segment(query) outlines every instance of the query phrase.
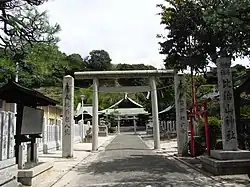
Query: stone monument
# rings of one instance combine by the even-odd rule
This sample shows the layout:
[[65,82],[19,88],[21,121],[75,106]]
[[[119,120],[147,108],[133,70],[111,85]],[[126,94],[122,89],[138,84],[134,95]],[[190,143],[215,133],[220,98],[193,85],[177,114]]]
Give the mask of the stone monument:
[[234,95],[232,79],[231,67],[231,58],[223,56],[217,59],[217,67],[218,85],[220,97],[220,112],[222,124],[221,125],[222,136],[223,150],[211,150],[210,156],[205,156],[201,157],[202,167],[206,170],[216,175],[231,174],[243,174],[250,173],[250,151],[240,150],[238,148],[237,134],[236,125],[235,111],[234,102]]
[[73,121],[74,113],[74,78],[68,75],[64,77],[63,86],[63,119],[62,134],[63,132],[62,139],[62,157],[67,158],[73,157],[74,134],[74,119]]
[[[188,126],[186,100],[186,96],[184,90],[184,86],[185,78],[183,74],[178,74],[174,76],[175,92],[175,97],[176,117],[176,121],[177,139],[178,155],[184,155],[188,150],[186,149],[185,151],[185,148],[188,142]],[[173,125],[172,127],[173,121],[170,125],[171,133],[173,130]]]

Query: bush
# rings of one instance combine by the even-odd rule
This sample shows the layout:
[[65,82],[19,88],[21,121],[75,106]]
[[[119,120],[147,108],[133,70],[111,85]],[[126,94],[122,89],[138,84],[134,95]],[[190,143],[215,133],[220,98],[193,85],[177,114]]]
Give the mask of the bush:
[[[210,135],[210,147],[211,149],[215,149],[216,142],[220,137],[221,139],[221,120],[216,117],[208,117],[208,124]],[[204,121],[202,120],[200,120],[199,129],[199,133],[202,138],[202,141],[206,142],[205,129]]]
[[[198,136],[194,136],[194,142],[195,152],[195,156],[199,156],[203,154],[206,150],[206,148],[203,140],[202,137]],[[191,154],[191,138],[189,141],[189,150]]]

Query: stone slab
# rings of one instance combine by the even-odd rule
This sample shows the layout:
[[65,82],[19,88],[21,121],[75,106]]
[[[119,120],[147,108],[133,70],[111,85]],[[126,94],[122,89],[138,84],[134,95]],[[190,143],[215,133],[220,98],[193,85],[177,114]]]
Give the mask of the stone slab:
[[32,180],[39,175],[47,171],[52,168],[54,164],[51,162],[46,162],[41,164],[40,164],[30,169],[26,169],[18,170],[18,176],[17,174],[18,180],[18,182],[22,183],[24,185],[31,186],[32,184]]
[[233,151],[216,150],[211,150],[210,155],[213,158],[220,160],[237,160],[246,159],[250,159],[250,151],[245,150]]
[[9,167],[0,168],[0,185],[3,184],[5,184],[9,182],[9,181],[16,180],[17,172],[17,165],[15,164],[16,165],[7,166]]
[[17,180],[13,178],[12,180],[9,180],[4,183],[5,184],[0,184],[1,187],[22,187],[22,185],[19,185],[17,181],[15,181]]
[[250,159],[232,160],[219,160],[206,156],[201,156],[200,159],[202,166],[203,169],[213,174],[214,175],[229,175],[242,174],[246,174],[250,173]]
[[0,169],[3,168],[5,168],[15,165],[15,161],[16,161],[15,157],[13,158],[11,158],[6,160],[0,161]]

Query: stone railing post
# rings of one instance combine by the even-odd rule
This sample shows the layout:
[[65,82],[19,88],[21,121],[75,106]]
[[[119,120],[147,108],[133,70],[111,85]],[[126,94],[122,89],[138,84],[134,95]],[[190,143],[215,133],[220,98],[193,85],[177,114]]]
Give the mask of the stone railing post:
[[42,139],[43,147],[43,153],[46,154],[48,153],[48,129],[47,131],[48,127],[47,124],[48,120],[44,117],[43,122],[43,135]]
[[1,140],[0,145],[0,160],[4,160],[8,158],[8,116],[6,112],[1,112],[1,119],[0,117],[1,123],[1,127],[0,132],[1,130],[1,137],[0,135]]
[[55,138],[56,146],[56,150],[59,150],[60,149],[60,145],[59,134],[59,126],[57,121],[56,120],[55,131]]
[[14,148],[15,150],[15,140],[14,138],[16,130],[15,119],[15,114],[11,112],[8,112],[8,119],[5,120],[8,120],[8,149],[7,151],[8,159],[11,158],[15,157]]

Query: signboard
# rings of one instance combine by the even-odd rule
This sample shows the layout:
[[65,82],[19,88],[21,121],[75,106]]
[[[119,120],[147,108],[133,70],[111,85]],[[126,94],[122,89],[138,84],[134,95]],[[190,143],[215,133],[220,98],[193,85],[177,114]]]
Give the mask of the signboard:
[[43,125],[44,111],[41,109],[33,108],[24,106],[23,112],[22,123],[21,134],[25,135],[32,134],[40,134],[42,133]]

